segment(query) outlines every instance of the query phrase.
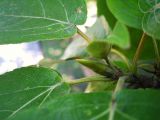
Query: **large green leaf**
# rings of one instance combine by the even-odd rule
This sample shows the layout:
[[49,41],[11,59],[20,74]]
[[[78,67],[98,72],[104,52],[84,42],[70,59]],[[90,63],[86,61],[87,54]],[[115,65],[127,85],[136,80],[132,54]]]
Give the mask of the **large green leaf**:
[[160,10],[159,3],[160,5],[160,0],[124,0],[106,0],[108,1],[108,5],[111,11],[115,16],[117,19],[126,24],[132,27],[140,29],[143,29],[144,33],[145,32],[152,37],[159,39],[160,39],[160,14]]
[[[57,99],[52,101],[41,108],[39,109],[30,109],[18,114],[15,118],[11,118],[10,120],[108,120],[110,112],[113,108],[109,107],[111,99],[111,95],[109,91],[108,93],[103,92],[105,93],[101,93],[79,94],[75,94],[62,97],[58,98]],[[113,104],[115,104],[114,109],[115,114],[113,114],[113,119],[116,120],[156,120],[159,118],[160,108],[159,99],[160,101],[160,95],[158,90],[125,90],[116,95],[116,99]]]
[[159,118],[160,108],[159,100],[160,100],[159,90],[130,90],[128,91],[124,91],[118,94],[117,97],[117,106],[115,112],[115,120],[155,120]]
[[[145,14],[143,18],[142,26],[144,31],[149,35],[155,38],[160,39],[160,33],[159,35],[160,31],[160,5],[159,7],[160,3],[160,0],[156,0],[150,1],[146,0],[144,1],[140,0],[140,7],[143,13],[144,12]],[[144,6],[148,6],[146,7],[144,9]]]
[[64,38],[69,37],[76,33],[76,29],[75,25],[82,24],[85,22],[86,18],[86,7],[85,0],[32,0],[1,0],[0,3],[0,44],[15,43],[32,41],[37,40],[48,40]]
[[[28,110],[25,112],[16,116],[12,119],[10,120],[92,120],[92,118],[98,114],[99,114],[109,107],[110,95],[111,94],[107,94],[104,92],[105,93],[95,94],[74,94],[63,97],[61,97],[58,99],[54,100],[51,102],[47,104],[40,109],[32,109]],[[104,116],[102,120],[105,118]]]
[[142,19],[144,14],[140,11],[138,4],[138,0],[107,0],[107,3],[109,8],[116,18],[123,23],[124,23],[132,27],[138,28],[141,29],[142,27]]
[[10,116],[13,116],[22,110],[28,108],[32,106],[39,107],[47,101],[52,100],[56,97],[60,95],[67,94],[69,91],[69,86],[63,82],[61,77],[59,73],[53,70],[45,68],[27,67],[25,68],[18,69],[0,76],[0,119],[2,120]]

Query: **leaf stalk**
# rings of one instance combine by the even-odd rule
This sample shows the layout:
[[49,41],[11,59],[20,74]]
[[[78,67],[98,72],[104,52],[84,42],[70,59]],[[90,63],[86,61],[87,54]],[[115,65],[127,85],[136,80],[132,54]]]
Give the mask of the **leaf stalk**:
[[84,33],[77,27],[77,32],[83,39],[84,37],[84,40],[88,43],[92,42],[91,41],[91,39]]
[[67,84],[74,85],[83,83],[94,82],[104,82],[111,81],[111,79],[109,79],[104,76],[98,75],[99,76],[95,76],[87,77],[79,79],[66,81]]
[[134,71],[137,66],[137,62],[140,56],[142,50],[145,42],[145,38],[147,37],[146,33],[143,33],[139,43],[138,46],[137,50],[136,51],[135,55],[133,59],[133,65]]
[[155,38],[153,38],[153,43],[155,51],[156,58],[156,62],[159,69],[160,66],[160,55],[157,42]]
[[109,111],[110,109],[109,115],[109,119],[107,120],[114,120],[114,117],[117,105],[116,100],[117,93],[118,93],[122,90],[126,79],[128,79],[128,77],[126,76],[122,76],[124,77],[120,77],[118,81],[115,89],[113,93],[111,101]]

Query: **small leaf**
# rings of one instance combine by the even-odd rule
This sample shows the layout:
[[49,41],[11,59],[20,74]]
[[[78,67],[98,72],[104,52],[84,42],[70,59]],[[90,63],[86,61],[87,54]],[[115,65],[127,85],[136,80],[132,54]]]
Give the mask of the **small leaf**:
[[[44,108],[36,109],[37,108],[30,109],[18,114],[16,117],[8,120],[109,120],[110,108],[109,106],[111,102],[111,92],[104,92],[102,93],[98,93],[78,94],[73,94],[57,98],[49,103],[42,107]],[[160,108],[159,102],[160,98],[159,90],[122,90],[121,92],[117,94],[115,102],[115,114],[113,114],[113,119],[116,120],[156,120],[159,118]]]
[[13,1],[7,0],[1,0],[0,3],[0,9],[1,7],[0,14],[0,44],[16,43],[33,41],[38,40],[47,40],[60,39],[72,36],[76,33],[76,29],[75,25],[83,24],[86,20],[86,13],[87,15],[85,0],[32,0],[11,0]]
[[32,106],[39,107],[45,103],[47,101],[54,100],[57,96],[61,95],[66,94],[69,92],[69,86],[63,82],[61,77],[59,73],[51,69],[43,68],[30,67],[26,67],[26,68],[17,69],[13,71],[0,76],[0,119],[2,120],[10,116],[14,116],[15,115],[19,112]]
[[108,42],[121,48],[126,49],[130,47],[130,37],[129,32],[126,26],[123,24],[119,22],[117,22],[112,32],[107,38],[107,42]]
[[129,26],[140,29],[142,28],[142,23],[143,15],[144,15],[140,10],[138,5],[138,1],[140,0],[107,0],[107,3],[109,8],[115,17],[121,22]]
[[101,61],[94,60],[84,59],[76,59],[76,61],[85,66],[89,68],[95,72],[99,74],[104,75],[112,76],[113,72],[113,71],[108,65]]
[[87,50],[87,51],[92,57],[99,58],[106,59],[106,58],[110,52],[111,49],[111,45],[106,41],[93,41],[88,45]]

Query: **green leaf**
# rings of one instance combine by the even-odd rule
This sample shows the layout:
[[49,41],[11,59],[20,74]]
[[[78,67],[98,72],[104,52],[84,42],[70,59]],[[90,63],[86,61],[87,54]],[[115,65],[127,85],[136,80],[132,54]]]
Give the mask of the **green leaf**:
[[130,47],[130,37],[129,32],[126,26],[123,24],[119,22],[117,22],[111,34],[107,37],[107,41],[112,44],[120,47],[121,48],[126,49]]
[[130,119],[135,120],[156,120],[159,116],[160,106],[159,101],[160,99],[159,90],[126,90],[128,91],[123,91],[118,94],[117,97],[117,105],[116,109],[115,120],[126,120]]
[[11,0],[13,1],[7,0],[1,0],[0,3],[0,9],[1,7],[0,14],[0,44],[16,43],[33,41],[38,40],[48,40],[59,39],[69,37],[75,34],[76,33],[76,29],[75,25],[83,24],[85,22],[86,18],[86,7],[85,0],[32,0]]
[[109,7],[111,11],[118,20],[124,23],[129,26],[140,29],[143,29],[143,31],[152,37],[159,39],[160,39],[160,33],[159,35],[160,29],[160,15],[159,17],[160,11],[159,7],[160,1],[160,0],[151,0],[153,1],[145,0],[118,0],[114,1],[112,0],[108,0],[108,7]]
[[9,72],[0,76],[0,116],[1,120],[2,120],[10,116],[13,116],[24,109],[30,108],[31,106],[40,107],[47,101],[53,100],[56,97],[60,95],[67,94],[69,91],[69,86],[63,82],[60,74],[54,70],[45,68],[27,67],[25,68],[17,69],[11,72]]
[[[144,12],[144,15],[142,25],[144,31],[149,35],[155,38],[160,39],[160,33],[159,35],[160,31],[160,7],[159,9],[160,0],[146,1],[144,1],[140,0],[140,7],[141,7],[142,12]],[[144,7],[144,3],[147,7],[144,8],[143,5]],[[143,1],[143,4],[141,4],[142,3]]]
[[142,23],[143,15],[144,15],[140,10],[138,5],[138,1],[140,0],[107,0],[107,3],[109,8],[113,14],[120,22],[124,23],[129,26],[140,29],[142,28]]
[[[53,120],[51,119],[58,120],[107,120],[108,117],[109,119],[110,110],[110,106],[109,108],[111,98],[111,94],[110,92],[104,93],[100,93],[78,94],[74,94],[57,98],[39,109],[33,108],[35,109],[30,109],[18,114],[16,117],[8,120]],[[115,114],[113,114],[113,116],[114,120],[156,120],[159,118],[160,104],[159,106],[160,95],[158,90],[124,90],[117,94],[117,95],[115,103],[116,103],[115,108]]]
[[92,57],[106,59],[108,55],[109,54],[111,49],[111,45],[106,41],[92,41],[87,47],[87,51]]
[[[92,118],[98,114],[99,114],[104,111],[104,109],[108,108],[109,104],[108,105],[110,98],[110,92],[109,94],[103,93],[99,93],[101,94],[72,94],[67,96],[61,97],[58,99],[52,101],[44,106],[40,109],[31,109],[26,111],[14,118],[8,120],[92,120]],[[102,120],[105,118],[106,119],[104,116]]]

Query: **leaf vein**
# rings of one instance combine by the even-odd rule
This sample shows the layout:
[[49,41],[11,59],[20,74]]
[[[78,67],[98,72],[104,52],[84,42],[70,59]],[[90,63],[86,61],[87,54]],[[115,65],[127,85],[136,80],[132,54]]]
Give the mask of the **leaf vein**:
[[43,4],[41,0],[38,0],[40,4],[42,9],[42,13],[43,17],[46,17],[46,12]]
[[14,17],[17,18],[28,18],[37,19],[41,19],[53,21],[58,22],[64,24],[71,24],[67,22],[66,21],[62,21],[57,19],[45,17],[37,16],[30,16],[20,15],[16,15],[12,14],[14,15],[10,14],[0,14],[0,16]]

